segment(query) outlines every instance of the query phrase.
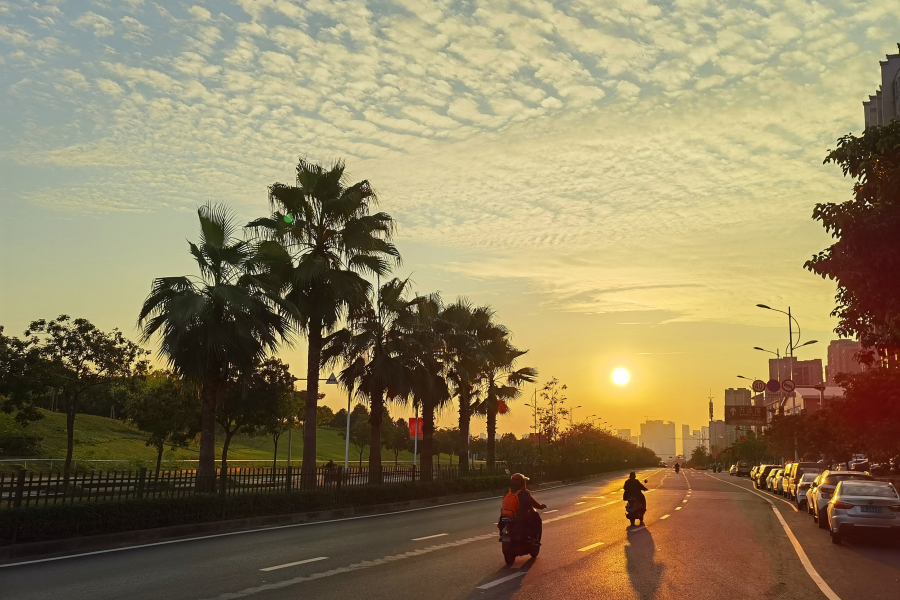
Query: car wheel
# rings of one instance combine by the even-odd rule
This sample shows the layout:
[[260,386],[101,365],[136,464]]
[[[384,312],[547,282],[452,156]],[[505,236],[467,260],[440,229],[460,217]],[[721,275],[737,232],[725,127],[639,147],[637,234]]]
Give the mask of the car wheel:
[[819,527],[819,528],[824,529],[828,528],[827,522],[827,518],[824,518],[820,516],[817,516],[817,523]]
[[840,545],[842,542],[842,538],[840,533],[836,533],[832,531],[830,527],[829,526],[829,530],[831,534],[831,540],[833,544]]
[[516,558],[514,554],[510,552],[506,553],[504,553],[504,557],[506,565],[511,567],[514,563]]
[[808,502],[806,508],[808,514],[813,515],[814,513],[810,504]]

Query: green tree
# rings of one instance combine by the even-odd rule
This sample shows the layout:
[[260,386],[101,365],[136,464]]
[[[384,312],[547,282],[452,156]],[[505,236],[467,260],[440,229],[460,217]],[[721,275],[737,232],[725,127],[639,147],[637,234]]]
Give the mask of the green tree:
[[[297,323],[308,340],[307,398],[317,399],[324,335],[335,328],[343,316],[354,315],[367,307],[372,285],[362,276],[387,274],[392,263],[398,263],[401,256],[391,241],[394,228],[394,220],[386,213],[370,213],[378,198],[367,180],[349,184],[344,173],[344,163],[339,161],[328,169],[301,159],[296,168],[296,185],[274,184],[269,188],[269,199],[274,211],[271,217],[254,220],[248,226],[266,241],[259,245],[259,263],[270,278],[279,281],[284,297],[297,307]],[[309,401],[304,426],[303,472],[310,477],[316,465],[316,424],[317,402]]]
[[[369,425],[366,419],[357,419],[354,421],[351,415],[350,440],[350,444],[354,447],[358,454],[359,458],[359,466],[362,467],[362,460],[364,451],[369,445],[371,437]],[[341,438],[346,440],[346,431],[341,429],[340,434]]]
[[104,333],[84,318],[73,319],[66,315],[50,321],[40,320],[32,322],[25,334],[26,338],[35,337],[38,341],[36,346],[44,363],[50,387],[59,390],[60,405],[66,413],[67,443],[64,477],[68,481],[73,454],[75,417],[78,412],[80,397],[90,390],[105,386],[146,371],[147,364],[143,357],[148,353],[134,343],[126,339],[118,329],[110,333]]
[[854,178],[853,199],[842,203],[818,203],[813,212],[813,218],[821,222],[836,242],[804,263],[807,269],[837,283],[836,307],[832,314],[839,319],[837,334],[846,337],[858,337],[863,348],[875,350],[872,361],[890,368],[900,368],[900,231],[900,119],[895,119],[887,126],[867,128],[861,136],[846,135],[838,140],[837,148],[830,151],[824,162],[838,164],[845,175]]
[[331,408],[326,405],[322,405],[317,408],[316,422],[318,427],[327,427],[334,420],[335,414]]
[[267,435],[273,439],[273,477],[277,464],[278,448],[280,437],[286,432],[295,427],[298,415],[305,407],[305,391],[294,391],[292,384],[289,392],[285,386],[277,395],[274,406],[275,410],[265,416],[261,426],[254,429],[255,435]]
[[395,468],[398,464],[399,454],[406,450],[412,450],[412,442],[409,432],[409,426],[405,420],[401,418],[395,422],[391,422],[386,418],[383,423],[382,443],[385,449],[390,451],[394,454],[395,464]]
[[138,317],[145,342],[160,333],[160,354],[176,374],[198,383],[201,395],[201,431],[198,484],[215,486],[215,428],[217,411],[224,401],[229,382],[243,372],[247,372],[270,351],[274,351],[289,332],[288,314],[292,314],[292,307],[284,303],[266,280],[251,273],[253,250],[248,242],[237,239],[233,216],[223,205],[208,204],[197,211],[202,233],[199,244],[189,243],[190,251],[199,268],[200,278],[185,276],[156,278]]
[[33,337],[20,338],[7,336],[2,332],[4,327],[0,326],[0,411],[9,414],[16,412],[15,421],[23,426],[42,417],[35,404],[36,396],[46,391],[50,386],[49,364],[41,356],[38,339]]
[[146,445],[155,448],[157,452],[156,473],[159,474],[164,447],[168,444],[172,449],[188,446],[200,431],[200,404],[196,387],[182,380],[170,372],[157,370],[150,373],[128,396],[125,406],[125,413],[128,420],[141,430],[148,434]]
[[236,373],[230,382],[221,409],[217,411],[216,418],[225,435],[222,448],[221,468],[222,492],[226,492],[228,450],[233,437],[239,430],[251,435],[258,435],[267,431],[274,420],[282,418],[281,410],[285,407],[286,397],[293,394],[293,379],[288,366],[276,358],[272,357],[256,363],[249,373]]

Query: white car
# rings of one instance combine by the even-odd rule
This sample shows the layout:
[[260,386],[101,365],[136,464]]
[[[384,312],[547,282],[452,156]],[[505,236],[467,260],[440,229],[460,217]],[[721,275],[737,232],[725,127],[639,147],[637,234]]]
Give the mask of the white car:
[[826,509],[831,499],[836,487],[841,481],[848,480],[874,481],[874,478],[867,474],[848,471],[826,471],[815,480],[819,483],[810,489],[815,490],[810,505],[812,507],[814,520],[818,523],[819,527],[823,529],[827,528],[827,522]]
[[816,500],[816,494],[817,488],[821,483],[824,477],[824,474],[817,474],[815,479],[806,491],[806,509],[809,515],[814,515],[815,513],[814,508]]
[[766,489],[774,494],[776,490],[775,483],[776,479],[783,473],[783,469],[773,469],[767,478],[766,483]]
[[813,482],[819,477],[819,473],[804,473],[797,483],[795,499],[799,509],[803,509],[807,502],[807,493]]
[[827,508],[828,524],[832,542],[840,545],[843,536],[866,532],[892,536],[896,539],[900,538],[900,495],[891,483],[878,481],[864,481],[842,480],[838,484]]
[[773,481],[773,492],[783,496],[785,492],[783,485],[786,481],[785,472],[783,469],[778,471],[774,480]]

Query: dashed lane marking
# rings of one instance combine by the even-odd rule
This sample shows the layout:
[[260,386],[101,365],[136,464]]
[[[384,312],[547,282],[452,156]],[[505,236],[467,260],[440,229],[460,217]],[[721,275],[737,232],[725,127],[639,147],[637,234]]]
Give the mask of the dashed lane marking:
[[669,516],[671,515],[667,514],[665,515],[661,517],[660,516],[660,520],[663,520],[669,518]]
[[579,502],[575,503],[576,506],[581,505],[586,503],[584,502]]
[[544,514],[548,514],[556,512],[558,512],[558,509],[555,509],[551,510],[546,510],[542,513]]
[[477,589],[489,589],[493,587],[514,579],[524,576],[527,573],[521,571],[496,580],[495,580],[477,587]]
[[450,534],[446,533],[439,533],[441,534],[436,534],[417,538],[413,538],[412,541],[421,541],[446,536]]
[[298,561],[275,566],[265,568],[261,568],[260,571],[267,572],[300,565],[309,563],[316,562],[329,559],[327,557],[318,557],[314,558]]
[[604,542],[597,542],[595,543],[587,546],[577,550],[579,551],[577,552],[584,552],[602,545],[604,545]]
[[677,507],[675,508],[676,512],[677,510],[681,510],[683,508],[681,507]]
[[634,532],[646,529],[646,526],[642,525],[642,526],[637,527],[630,530],[630,532]]

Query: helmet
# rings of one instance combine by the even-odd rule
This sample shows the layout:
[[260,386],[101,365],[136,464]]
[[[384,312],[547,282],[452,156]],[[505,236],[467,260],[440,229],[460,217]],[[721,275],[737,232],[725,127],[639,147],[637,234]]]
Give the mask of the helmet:
[[529,480],[529,478],[520,473],[516,473],[511,476],[511,482],[518,486],[524,486]]

